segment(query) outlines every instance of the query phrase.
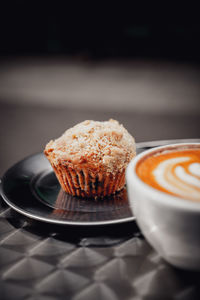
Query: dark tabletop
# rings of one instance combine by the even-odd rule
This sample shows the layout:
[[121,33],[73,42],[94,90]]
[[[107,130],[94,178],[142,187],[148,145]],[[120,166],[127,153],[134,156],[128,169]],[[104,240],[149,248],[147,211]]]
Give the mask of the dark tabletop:
[[200,278],[198,272],[189,272],[176,269],[165,263],[143,238],[135,222],[130,222],[125,224],[91,228],[62,226],[55,226],[30,220],[15,212],[1,201],[0,206],[0,274],[1,278],[0,291],[1,299],[92,299],[167,299],[199,299],[200,291],[199,292]]

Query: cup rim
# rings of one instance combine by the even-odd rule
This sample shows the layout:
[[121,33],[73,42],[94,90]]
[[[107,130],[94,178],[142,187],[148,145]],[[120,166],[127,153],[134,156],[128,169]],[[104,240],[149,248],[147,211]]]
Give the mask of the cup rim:
[[135,170],[137,165],[141,159],[148,155],[161,150],[164,149],[172,149],[177,147],[192,146],[199,146],[200,148],[200,143],[178,143],[174,144],[170,144],[153,148],[152,148],[141,153],[131,160],[126,170],[126,176],[130,184],[131,182],[135,182],[137,189],[139,188],[146,195],[151,198],[151,200],[166,206],[173,206],[174,208],[191,210],[192,211],[196,212],[200,212],[200,202],[196,202],[189,199],[180,198],[180,197],[172,195],[156,189],[147,184],[148,183],[143,182],[137,174]]

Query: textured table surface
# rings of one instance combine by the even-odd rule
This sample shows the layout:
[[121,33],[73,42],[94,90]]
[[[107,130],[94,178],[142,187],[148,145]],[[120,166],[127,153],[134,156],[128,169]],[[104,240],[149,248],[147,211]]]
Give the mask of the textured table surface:
[[51,299],[72,299],[76,300],[83,299],[91,300],[96,299],[112,300],[123,299],[179,299],[183,300],[190,299],[199,299],[200,293],[199,289],[200,281],[199,273],[178,270],[164,262],[143,238],[135,222],[112,226],[91,228],[78,228],[59,226],[52,226],[25,218],[15,212],[0,200],[0,291],[1,299]]

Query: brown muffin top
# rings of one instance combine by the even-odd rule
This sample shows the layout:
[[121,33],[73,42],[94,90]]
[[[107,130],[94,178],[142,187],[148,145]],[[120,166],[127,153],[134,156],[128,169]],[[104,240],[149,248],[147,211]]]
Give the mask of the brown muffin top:
[[108,121],[103,122],[88,120],[84,121],[69,129],[59,138],[53,141],[52,139],[47,145],[44,152],[55,165],[60,163],[64,164],[65,163],[74,165],[77,167],[85,167],[92,168],[97,170],[102,168],[108,172],[115,172],[120,171],[126,167],[129,162],[135,155],[135,140],[122,125],[121,125],[116,121],[111,119]]

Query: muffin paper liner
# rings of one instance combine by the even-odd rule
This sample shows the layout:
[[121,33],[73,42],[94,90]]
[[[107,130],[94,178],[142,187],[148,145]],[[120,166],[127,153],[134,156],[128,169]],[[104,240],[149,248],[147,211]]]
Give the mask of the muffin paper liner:
[[59,164],[55,166],[55,165],[51,164],[54,170],[58,180],[62,188],[65,192],[74,196],[89,197],[100,197],[107,196],[111,195],[120,190],[124,187],[125,183],[125,169],[122,171],[115,174],[109,173],[99,173],[98,175],[94,175],[93,173],[86,169],[82,170],[76,170],[71,168],[66,165]]

